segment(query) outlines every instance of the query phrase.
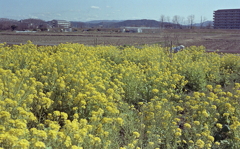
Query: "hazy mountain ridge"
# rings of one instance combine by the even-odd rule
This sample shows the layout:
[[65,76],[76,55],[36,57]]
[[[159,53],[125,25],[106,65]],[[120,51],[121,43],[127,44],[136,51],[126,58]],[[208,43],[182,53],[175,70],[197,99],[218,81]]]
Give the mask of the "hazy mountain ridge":
[[204,27],[210,25],[208,24],[213,24],[213,21],[204,21],[206,22],[199,23],[195,23],[194,26],[199,27],[201,26],[201,23],[203,27],[204,25]]
[[[139,20],[104,20],[96,20],[84,22],[78,22],[71,21],[73,27],[77,26],[76,25],[76,22],[77,24],[81,23],[81,26],[84,27],[95,27],[108,28],[112,28],[129,27],[160,27],[161,22],[160,21],[144,19]],[[207,25],[214,23],[211,21],[204,21],[206,22],[198,23],[193,24],[193,26],[198,27],[202,26],[203,27],[209,26]],[[176,24],[169,22],[163,22],[163,26],[176,26]],[[180,25],[183,26],[190,26],[188,25]],[[79,28],[79,25],[78,26]]]
[[142,19],[140,20],[96,20],[85,22],[81,22],[71,21],[73,27],[80,23],[85,27],[94,27],[111,28],[117,28],[129,26],[132,27],[159,27],[159,21],[153,20]]
[[104,22],[113,23],[121,22],[124,20],[91,20],[93,21],[88,21],[84,23],[89,23],[96,24]]
[[159,27],[159,22],[155,20],[150,20],[144,19],[142,20],[126,20],[121,22],[115,23],[114,22],[113,26],[118,28],[121,27],[125,26],[138,27],[144,27],[142,26],[147,27]]
[[[142,19],[140,20],[94,20],[85,22],[79,21],[70,21],[71,23],[71,27],[74,28],[111,28],[130,27],[154,27],[173,28],[189,28],[190,25],[175,24],[171,22],[162,22],[154,20],[146,19]],[[18,29],[22,28],[21,26],[25,25],[25,29],[26,28],[30,26],[31,27],[42,25],[49,26],[50,23],[51,25],[51,21],[46,21],[38,19],[30,19],[16,20],[4,18],[0,18],[0,24],[2,29],[10,29],[11,25],[15,25],[18,26]],[[198,28],[204,27],[208,28],[212,26],[213,25],[213,21],[205,21],[205,22],[193,24],[191,27]]]

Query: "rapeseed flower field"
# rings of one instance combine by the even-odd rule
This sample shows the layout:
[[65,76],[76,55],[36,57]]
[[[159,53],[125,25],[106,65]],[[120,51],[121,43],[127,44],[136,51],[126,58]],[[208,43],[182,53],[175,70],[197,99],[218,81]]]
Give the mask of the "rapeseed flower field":
[[204,47],[188,47],[183,51],[176,53],[169,53],[168,49],[157,45],[148,45],[138,48],[131,46],[122,47],[110,46],[88,46],[72,43],[60,44],[56,46],[36,46],[29,41],[28,44],[8,46],[4,43],[0,44],[0,148],[15,149],[107,149],[211,149],[240,148],[240,67],[240,59],[238,55],[228,54],[206,53]]

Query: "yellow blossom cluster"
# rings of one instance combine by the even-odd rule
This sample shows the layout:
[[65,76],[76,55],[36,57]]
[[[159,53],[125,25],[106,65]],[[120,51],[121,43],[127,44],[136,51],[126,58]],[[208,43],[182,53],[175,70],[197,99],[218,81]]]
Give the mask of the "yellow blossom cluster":
[[240,148],[240,117],[239,110],[240,86],[239,81],[240,59],[238,55],[228,54],[205,53],[204,47],[189,47],[185,50],[177,53],[169,53],[168,49],[157,45],[144,45],[140,47],[90,46],[72,43],[61,44],[54,46],[39,46],[32,44],[30,41],[26,44],[8,46],[4,43],[0,44],[0,148],[37,148],[41,149],[48,148],[84,149],[97,148],[109,149],[114,148],[128,149],[143,148],[159,148],[163,149],[172,148]]

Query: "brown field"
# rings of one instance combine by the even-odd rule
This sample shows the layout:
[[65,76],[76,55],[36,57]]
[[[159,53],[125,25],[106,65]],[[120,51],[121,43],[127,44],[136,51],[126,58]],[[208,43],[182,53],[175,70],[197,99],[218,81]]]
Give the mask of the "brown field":
[[94,31],[90,32],[54,33],[47,32],[31,33],[26,33],[4,32],[0,32],[0,43],[5,42],[10,45],[15,44],[26,43],[29,39],[35,44],[40,46],[45,45],[55,45],[68,42],[71,43],[79,43],[87,45],[132,45],[155,44],[159,44],[162,46],[166,46],[168,47],[181,44],[186,46],[190,46],[194,45],[197,46],[204,45],[208,51],[213,51],[218,50],[221,52],[236,53],[240,53],[240,30],[227,30],[205,29],[193,29],[195,30],[185,29],[180,30],[174,29],[170,30],[162,30],[157,33],[129,33],[105,32],[101,32]]

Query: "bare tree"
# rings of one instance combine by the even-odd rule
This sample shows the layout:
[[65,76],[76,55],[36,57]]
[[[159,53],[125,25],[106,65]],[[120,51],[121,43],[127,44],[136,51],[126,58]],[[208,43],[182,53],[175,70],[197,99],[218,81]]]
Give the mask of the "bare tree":
[[174,16],[173,17],[172,22],[175,26],[175,28],[179,28],[180,25],[179,24],[180,20],[180,16],[176,15]]
[[170,17],[168,16],[167,15],[166,19],[169,24],[170,22]]
[[207,29],[211,29],[213,25],[213,22],[211,21],[210,20],[206,26]]
[[42,31],[47,31],[48,29],[47,28],[47,24],[41,24],[37,27]]
[[185,18],[184,17],[180,17],[179,23],[181,24],[179,24],[181,29],[182,29],[184,24],[185,24]]
[[202,29],[205,21],[207,20],[206,17],[203,17],[201,16],[200,28]]
[[26,28],[31,29],[35,29],[39,28],[40,25],[46,25],[46,22],[44,20],[38,19],[28,18],[30,19],[25,19],[20,21],[22,25],[23,24],[27,24],[28,27]]
[[12,32],[13,31],[19,26],[15,25],[11,25]]
[[195,16],[193,15],[189,15],[188,18],[188,22],[189,24],[191,29],[193,29],[194,20]]
[[173,36],[173,41],[176,43],[174,44],[179,44],[179,40],[180,34],[176,33],[174,33]]
[[24,30],[28,30],[29,28],[28,24],[26,23],[21,22],[18,24],[18,28],[16,29],[23,31]]
[[71,24],[73,27],[78,28],[82,28],[86,25],[82,22],[75,22]]
[[172,40],[171,35],[171,33],[166,32],[163,34],[164,42],[164,46],[167,47],[171,47]]
[[17,26],[18,25],[18,21],[16,20],[9,19],[5,18],[0,18],[0,30],[11,30],[12,28],[11,27],[12,25],[16,25]]
[[163,30],[164,27],[165,17],[166,16],[162,15],[160,17],[160,26]]

